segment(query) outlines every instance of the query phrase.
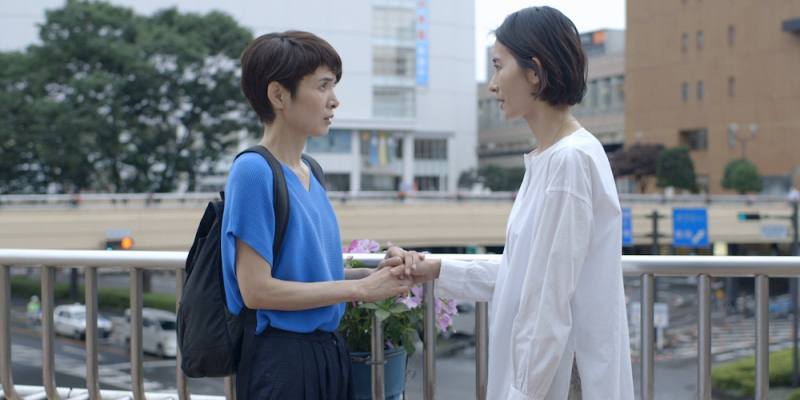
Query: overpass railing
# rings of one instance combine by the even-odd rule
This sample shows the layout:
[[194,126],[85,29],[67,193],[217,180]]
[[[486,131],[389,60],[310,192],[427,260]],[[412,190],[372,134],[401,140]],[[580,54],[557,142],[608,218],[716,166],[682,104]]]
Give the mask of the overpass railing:
[[[124,193],[36,194],[30,195],[0,194],[0,209],[56,209],[79,208],[102,209],[158,207],[166,208],[205,207],[208,201],[219,200],[219,192],[188,192],[186,193]],[[361,191],[356,193],[336,191],[332,191],[327,193],[331,201],[346,203],[358,203],[412,201],[437,202],[448,201],[491,202],[513,202],[517,192],[426,191],[399,192],[395,191]],[[703,204],[726,205],[751,204],[766,205],[785,205],[787,199],[786,195],[721,195],[685,194],[666,196],[660,192],[650,194],[619,194],[620,202],[627,204],[642,205],[661,205],[665,204],[694,205]]]
[[[0,397],[15,400],[26,398],[71,399],[132,398],[164,399],[177,397],[181,399],[219,399],[223,397],[190,395],[187,378],[177,366],[177,394],[145,393],[144,386],[142,340],[142,274],[145,269],[175,270],[177,298],[181,295],[186,252],[122,252],[55,250],[24,250],[0,249],[0,379],[3,389]],[[768,289],[770,277],[800,277],[800,257],[665,256],[623,256],[622,266],[625,276],[639,276],[641,280],[641,399],[652,400],[654,396],[654,276],[697,276],[699,324],[698,331],[698,399],[711,400],[711,294],[710,277],[756,277],[756,323],[755,328],[756,376],[755,399],[766,400],[769,387],[768,363],[769,341]],[[97,270],[112,267],[129,268],[131,280],[131,392],[99,390],[97,326],[98,305],[97,296]],[[86,350],[86,389],[67,389],[56,386],[53,318],[55,269],[62,267],[83,267],[85,271],[85,290],[87,313]],[[43,387],[15,386],[12,379],[11,314],[11,266],[42,267],[42,319]],[[426,286],[424,318],[425,330],[423,357],[424,400],[436,399],[435,372],[435,331],[433,289],[434,281]],[[476,303],[476,393],[479,400],[485,399],[488,376],[488,320],[487,303]],[[378,351],[373,362],[373,399],[384,399],[382,351]],[[465,255],[443,254],[439,257],[462,260],[499,259],[498,255]],[[348,254],[370,266],[376,266],[382,255]],[[233,378],[225,378],[225,399],[235,399],[235,386]],[[382,334],[380,329],[373,329],[373,347],[382,348]],[[176,358],[180,366],[180,353]]]

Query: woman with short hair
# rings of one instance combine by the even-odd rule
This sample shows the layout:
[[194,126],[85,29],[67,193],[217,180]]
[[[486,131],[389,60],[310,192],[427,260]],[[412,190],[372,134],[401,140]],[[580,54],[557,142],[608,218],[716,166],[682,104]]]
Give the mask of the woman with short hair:
[[508,220],[504,252],[500,261],[459,262],[428,257],[414,268],[394,267],[394,274],[410,273],[418,283],[437,278],[436,296],[491,302],[488,399],[567,400],[574,359],[580,374],[583,400],[633,400],[633,390],[629,343],[621,264],[622,217],[614,179],[603,146],[571,114],[570,107],[580,102],[586,92],[587,59],[575,25],[559,11],[549,7],[530,7],[509,15],[497,30],[493,56],[495,72],[488,88],[494,93],[507,120],[525,118],[539,147],[524,157],[526,172]]

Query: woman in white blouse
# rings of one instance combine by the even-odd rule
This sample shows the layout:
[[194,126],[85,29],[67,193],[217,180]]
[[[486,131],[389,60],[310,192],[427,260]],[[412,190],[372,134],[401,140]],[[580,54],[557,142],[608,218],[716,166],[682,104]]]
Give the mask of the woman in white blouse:
[[500,262],[459,262],[429,258],[409,268],[395,267],[394,274],[410,273],[418,283],[437,278],[436,296],[491,302],[488,399],[567,400],[574,359],[581,377],[582,395],[585,400],[625,400],[634,399],[621,265],[622,218],[615,183],[603,146],[571,115],[570,106],[579,103],[586,92],[587,59],[574,24],[559,11],[549,7],[530,7],[509,15],[497,30],[493,56],[495,72],[490,85],[507,120],[525,118],[538,144],[538,148],[524,157],[526,172],[508,220],[504,252]]

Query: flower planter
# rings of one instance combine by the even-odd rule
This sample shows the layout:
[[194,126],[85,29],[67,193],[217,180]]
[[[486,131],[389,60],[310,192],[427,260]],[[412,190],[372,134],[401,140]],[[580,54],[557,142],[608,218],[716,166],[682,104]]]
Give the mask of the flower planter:
[[[406,375],[406,363],[407,357],[405,349],[401,347],[399,350],[386,350],[384,353],[384,358],[387,362],[384,366],[384,378],[385,400],[399,400],[404,390],[405,379]],[[360,352],[356,353],[351,353],[351,362],[353,371],[356,397],[357,400],[372,400],[372,370],[371,365],[367,363],[370,359],[371,353],[367,352]]]

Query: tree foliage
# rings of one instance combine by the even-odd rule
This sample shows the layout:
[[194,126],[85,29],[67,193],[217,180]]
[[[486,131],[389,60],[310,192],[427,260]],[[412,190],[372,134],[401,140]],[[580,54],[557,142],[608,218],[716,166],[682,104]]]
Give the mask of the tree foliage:
[[726,165],[723,175],[723,178],[721,184],[722,187],[728,189],[733,189],[733,185],[731,179],[731,173],[736,166],[743,164],[750,163],[745,159],[738,159],[730,162]]
[[475,183],[482,182],[485,187],[493,191],[515,191],[519,190],[521,184],[525,173],[525,167],[503,167],[495,165],[489,165],[476,171],[474,170],[463,171],[459,177],[458,186],[462,188],[469,188]]
[[760,192],[762,189],[762,181],[760,173],[755,164],[743,159],[731,163],[736,163],[731,169],[728,177],[730,182],[731,188],[742,194],[749,192]]
[[695,191],[697,186],[697,179],[693,163],[690,157],[688,147],[682,146],[665,149],[659,153],[658,164],[656,175],[657,179],[657,186],[662,188],[670,186]]
[[26,53],[0,53],[0,110],[4,123],[0,131],[0,191],[12,192],[29,191],[42,192],[49,183],[56,183],[66,191],[92,190],[126,192],[173,191],[180,175],[187,174],[191,183],[228,146],[233,131],[246,128],[258,131],[256,120],[239,89],[238,55],[252,38],[251,33],[225,14],[214,12],[205,15],[181,14],[174,8],[160,11],[149,17],[135,15],[131,9],[82,0],[68,0],[63,8],[49,11],[39,33],[43,44],[29,47]]
[[652,177],[656,174],[658,165],[658,156],[664,146],[660,144],[636,144],[631,146],[620,149],[610,155],[609,159],[613,174],[615,178],[629,176],[634,178],[640,193],[644,193],[648,184]]

